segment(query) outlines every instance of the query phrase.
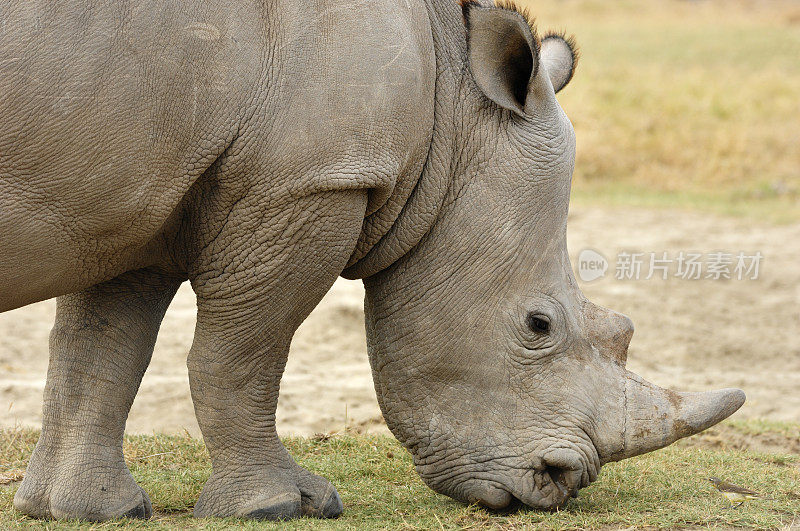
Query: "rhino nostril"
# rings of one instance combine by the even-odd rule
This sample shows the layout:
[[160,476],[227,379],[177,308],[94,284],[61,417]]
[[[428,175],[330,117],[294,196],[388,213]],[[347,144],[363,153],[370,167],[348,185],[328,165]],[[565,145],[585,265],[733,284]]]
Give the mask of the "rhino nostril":
[[553,466],[547,465],[545,469],[545,473],[549,476],[554,485],[565,495],[568,494],[569,490],[566,479],[566,474],[564,470],[560,467]]
[[549,477],[553,484],[560,493],[562,497],[562,503],[566,501],[569,497],[576,497],[578,491],[582,486],[585,474],[580,457],[577,453],[571,450],[562,448],[551,451],[544,459],[543,463],[545,466],[544,471]]

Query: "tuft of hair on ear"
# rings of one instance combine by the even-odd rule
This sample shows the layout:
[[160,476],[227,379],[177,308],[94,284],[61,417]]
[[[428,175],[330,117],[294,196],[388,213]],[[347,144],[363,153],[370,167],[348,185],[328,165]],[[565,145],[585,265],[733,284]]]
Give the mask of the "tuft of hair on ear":
[[470,7],[474,6],[478,7],[480,5],[474,0],[457,0],[461,8],[463,21],[468,30],[469,26],[469,11]]
[[543,42],[549,39],[555,38],[563,41],[567,44],[572,56],[572,65],[571,70],[564,84],[565,85],[569,83],[574,75],[581,54],[574,35],[567,35],[564,30],[555,31],[549,30],[541,40]]
[[535,17],[530,10],[529,7],[518,4],[515,0],[494,0],[494,5],[498,8],[516,12],[524,18],[528,25],[534,38],[537,48],[539,48],[540,40],[537,29]]
[[[535,18],[528,7],[520,5],[514,0],[494,0],[494,7],[514,12],[522,16],[530,28],[534,40],[535,54],[538,57],[541,41],[538,34]],[[488,7],[483,5],[476,0],[458,0],[462,10],[462,17],[467,28],[469,28],[469,9],[472,7]]]

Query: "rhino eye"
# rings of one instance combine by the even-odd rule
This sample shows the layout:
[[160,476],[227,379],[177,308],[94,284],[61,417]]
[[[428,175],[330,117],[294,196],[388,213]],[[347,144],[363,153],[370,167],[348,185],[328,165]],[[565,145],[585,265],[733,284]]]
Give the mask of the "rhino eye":
[[527,317],[527,325],[533,332],[542,334],[548,332],[550,328],[550,323],[549,319],[545,316],[541,314],[533,313],[529,313]]

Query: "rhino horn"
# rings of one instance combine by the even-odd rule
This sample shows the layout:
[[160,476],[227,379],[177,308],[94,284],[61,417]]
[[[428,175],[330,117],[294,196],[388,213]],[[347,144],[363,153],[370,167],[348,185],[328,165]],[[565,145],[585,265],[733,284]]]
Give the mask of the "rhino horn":
[[698,433],[716,424],[731,415],[741,407],[745,400],[745,394],[742,390],[730,388],[706,392],[677,392],[662,388],[647,381],[632,372],[626,371],[623,438],[621,449],[609,456],[600,456],[603,462],[616,461],[652,451],[666,446],[681,438]]

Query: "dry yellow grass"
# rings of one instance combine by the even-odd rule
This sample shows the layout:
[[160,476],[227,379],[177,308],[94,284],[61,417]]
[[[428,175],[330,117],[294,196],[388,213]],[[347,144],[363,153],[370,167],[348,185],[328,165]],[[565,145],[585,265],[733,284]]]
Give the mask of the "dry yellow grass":
[[635,204],[701,207],[728,213],[745,213],[780,221],[800,220],[800,3],[787,1],[570,0],[549,2],[525,0],[537,17],[540,29],[562,28],[575,35],[583,53],[575,79],[558,97],[577,130],[578,150],[574,189],[577,200],[596,200]]

